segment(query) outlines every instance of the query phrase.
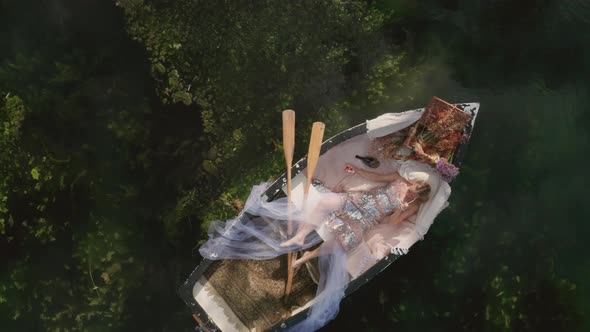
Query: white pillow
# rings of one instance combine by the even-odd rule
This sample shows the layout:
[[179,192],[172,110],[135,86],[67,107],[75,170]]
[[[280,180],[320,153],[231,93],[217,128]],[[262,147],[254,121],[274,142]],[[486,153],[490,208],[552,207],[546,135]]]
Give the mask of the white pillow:
[[402,177],[409,181],[423,181],[429,184],[431,188],[431,198],[438,189],[441,181],[440,176],[437,171],[433,167],[422,162],[411,160],[402,162],[400,166],[398,171]]

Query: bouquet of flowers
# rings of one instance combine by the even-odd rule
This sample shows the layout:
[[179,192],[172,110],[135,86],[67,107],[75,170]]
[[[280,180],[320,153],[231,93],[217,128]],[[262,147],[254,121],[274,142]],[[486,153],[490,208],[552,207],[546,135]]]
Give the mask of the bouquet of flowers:
[[451,164],[454,153],[459,144],[466,141],[468,137],[464,132],[465,128],[471,120],[472,116],[462,111],[455,106],[435,97],[433,98],[426,108],[424,113],[418,122],[411,127],[408,135],[403,145],[414,151],[414,158],[432,165],[436,167],[443,177],[445,181],[449,182],[460,173],[458,168]]

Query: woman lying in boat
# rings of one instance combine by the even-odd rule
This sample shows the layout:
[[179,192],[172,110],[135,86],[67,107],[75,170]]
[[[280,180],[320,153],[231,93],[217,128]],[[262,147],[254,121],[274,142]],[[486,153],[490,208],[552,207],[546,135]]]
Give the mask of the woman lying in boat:
[[[420,181],[412,182],[405,179],[396,172],[385,174],[375,173],[347,164],[344,170],[350,174],[357,174],[370,181],[389,184],[363,191],[333,192],[321,192],[315,202],[308,202],[309,209],[297,209],[290,212],[286,198],[268,202],[260,197],[268,185],[264,184],[254,187],[243,210],[237,218],[223,222],[214,223],[209,231],[209,239],[199,250],[202,255],[209,259],[270,259],[289,252],[307,249],[324,241],[317,233],[310,234],[312,230],[318,230],[324,226],[333,234],[345,253],[349,253],[362,243],[364,235],[377,225],[397,224],[409,218],[417,213],[421,204],[428,200],[431,189],[428,184]],[[287,241],[282,240],[288,218],[296,223],[298,231],[296,235]],[[307,260],[317,256],[320,250],[314,250],[294,263],[298,265]]]
[[[297,261],[297,265],[317,255],[320,275],[317,291],[313,304],[305,320],[293,328],[297,331],[315,331],[334,318],[338,312],[339,304],[351,279],[359,275],[369,267],[367,262],[379,260],[393,250],[390,243],[391,228],[395,228],[391,223],[399,223],[417,213],[420,203],[429,198],[430,186],[421,182],[409,182],[397,173],[387,174],[378,174],[363,170],[347,164],[345,170],[351,174],[357,174],[373,182],[388,183],[379,187],[363,191],[334,192],[318,190],[317,196],[310,196],[303,208],[291,208],[287,198],[281,198],[269,201],[262,195],[269,186],[265,183],[254,187],[241,213],[234,219],[213,224],[209,231],[209,240],[199,248],[201,255],[209,260],[230,259],[270,259],[289,252],[308,249],[322,243],[318,248]],[[288,221],[295,222],[299,231],[293,238],[285,242]],[[330,230],[326,241],[319,235],[324,227]],[[369,241],[363,240],[365,233]]]
[[[351,191],[325,196],[319,201],[310,216],[310,220],[325,220],[327,228],[335,237],[344,250],[348,253],[357,248],[364,239],[365,234],[379,224],[397,224],[409,218],[417,213],[421,204],[428,200],[431,189],[427,183],[407,181],[396,172],[387,174],[383,174],[372,172],[347,164],[344,170],[350,174],[357,174],[370,181],[389,184],[364,191]],[[287,241],[281,243],[281,247],[303,246],[307,235],[317,227],[312,223],[305,223],[298,231],[294,237]],[[316,249],[307,252],[300,258],[293,263],[294,268],[319,255],[321,251],[321,246]]]

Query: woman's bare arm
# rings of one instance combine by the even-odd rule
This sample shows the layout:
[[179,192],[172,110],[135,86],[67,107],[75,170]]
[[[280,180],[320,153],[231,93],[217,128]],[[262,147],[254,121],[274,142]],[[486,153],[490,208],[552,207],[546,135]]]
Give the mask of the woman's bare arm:
[[400,177],[399,173],[396,172],[392,173],[385,174],[377,173],[358,168],[352,165],[348,164],[346,164],[346,166],[351,168],[354,172],[354,173],[358,174],[368,180],[378,182],[392,182]]
[[386,222],[392,224],[396,224],[412,216],[418,212],[420,204],[412,204],[405,210],[399,210],[387,218]]

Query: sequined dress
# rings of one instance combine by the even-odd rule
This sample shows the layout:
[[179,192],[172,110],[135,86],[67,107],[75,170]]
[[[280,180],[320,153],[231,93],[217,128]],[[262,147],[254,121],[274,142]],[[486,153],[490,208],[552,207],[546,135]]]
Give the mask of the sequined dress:
[[386,217],[392,214],[403,205],[406,194],[408,190],[408,183],[402,179],[398,179],[384,186],[371,189],[367,191],[355,191],[341,194],[342,205],[340,209],[329,215],[326,221],[327,227],[336,237],[342,246],[346,251],[350,251],[357,247],[363,240],[364,234],[375,226]]

